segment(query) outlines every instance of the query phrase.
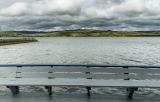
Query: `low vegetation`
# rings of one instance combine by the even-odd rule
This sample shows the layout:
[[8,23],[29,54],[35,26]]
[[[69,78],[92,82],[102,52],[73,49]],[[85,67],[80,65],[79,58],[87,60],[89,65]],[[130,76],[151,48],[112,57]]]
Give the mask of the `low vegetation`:
[[0,46],[7,45],[17,44],[26,43],[34,42],[38,42],[39,41],[33,38],[24,38],[22,39],[0,39]]
[[129,31],[131,32],[123,31],[116,31],[106,30],[108,31],[100,30],[91,30],[85,29],[87,30],[68,30],[60,31],[44,32],[28,31],[1,31],[0,33],[0,37],[113,37],[111,36],[119,37],[124,36],[128,37],[133,36],[133,37],[140,36],[160,36],[160,31]]

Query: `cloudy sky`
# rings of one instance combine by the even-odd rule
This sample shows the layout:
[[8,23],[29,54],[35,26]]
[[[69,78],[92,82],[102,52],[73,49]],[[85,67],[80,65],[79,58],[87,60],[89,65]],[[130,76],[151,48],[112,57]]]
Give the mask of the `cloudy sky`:
[[91,29],[112,30],[125,30],[129,31],[144,30],[160,30],[160,0],[0,0],[0,26],[1,30],[22,30],[51,31],[67,29]]

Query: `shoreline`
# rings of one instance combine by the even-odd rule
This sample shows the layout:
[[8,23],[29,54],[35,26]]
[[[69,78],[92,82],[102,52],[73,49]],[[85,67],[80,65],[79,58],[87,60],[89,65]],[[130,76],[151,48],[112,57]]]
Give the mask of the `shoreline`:
[[85,29],[78,29],[76,30],[71,30],[55,31],[47,31],[49,32],[41,31],[0,31],[0,36],[3,37],[160,37],[160,31],[119,31],[105,30],[101,30]]
[[31,38],[33,39],[24,38],[26,39],[0,39],[0,46],[11,45],[16,44],[29,43],[34,42],[38,42],[38,40]]

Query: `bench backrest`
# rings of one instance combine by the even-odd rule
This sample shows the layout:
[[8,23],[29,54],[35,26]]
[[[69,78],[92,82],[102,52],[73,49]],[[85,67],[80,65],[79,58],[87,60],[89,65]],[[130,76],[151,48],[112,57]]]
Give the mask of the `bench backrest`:
[[0,78],[45,78],[49,79],[56,78],[76,78],[101,79],[120,79],[141,80],[160,79],[160,68],[150,68],[128,67],[127,68],[121,67],[99,67],[95,67],[77,66],[29,66],[13,67],[6,67],[0,66]]

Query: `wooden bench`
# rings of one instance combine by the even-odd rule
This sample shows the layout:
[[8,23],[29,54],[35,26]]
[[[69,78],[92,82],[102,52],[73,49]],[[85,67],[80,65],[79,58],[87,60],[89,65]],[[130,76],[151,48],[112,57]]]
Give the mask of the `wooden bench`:
[[25,64],[21,65],[0,65],[0,85],[2,86],[6,86],[10,89],[13,94],[18,94],[19,92],[19,86],[45,86],[49,93],[49,95],[52,95],[52,86],[77,86],[86,87],[88,92],[88,96],[90,96],[90,93],[91,87],[125,87],[127,90],[127,95],[130,99],[131,98],[134,92],[138,90],[138,88],[156,88],[160,87],[160,66],[144,66],[122,65],[66,65],[46,65],[48,64],[39,65],[33,64],[35,65],[28,65]]

